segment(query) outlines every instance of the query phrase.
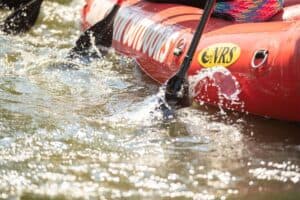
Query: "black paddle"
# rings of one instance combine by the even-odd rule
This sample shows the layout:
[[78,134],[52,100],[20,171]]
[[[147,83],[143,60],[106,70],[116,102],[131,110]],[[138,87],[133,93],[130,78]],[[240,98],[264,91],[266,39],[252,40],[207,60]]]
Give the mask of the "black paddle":
[[161,105],[161,109],[163,110],[165,117],[167,117],[173,113],[169,108],[176,108],[186,106],[187,103],[189,103],[189,97],[188,88],[187,73],[199,42],[202,35],[205,27],[214,7],[215,0],[208,0],[206,3],[203,14],[192,39],[190,46],[186,55],[182,63],[178,72],[171,78],[166,82],[165,87],[166,88],[165,93],[165,100],[168,105],[164,104]]
[[28,31],[35,23],[38,17],[43,0],[19,0],[19,4],[14,0],[11,3],[10,0],[2,0],[1,5],[14,8],[18,8],[11,14],[10,14],[0,26],[1,30],[6,33],[9,34],[19,34]]
[[70,58],[86,56],[89,55],[89,49],[93,44],[92,40],[94,39],[94,44],[98,46],[99,44],[103,47],[111,47],[112,43],[113,31],[113,27],[114,19],[120,7],[123,0],[118,0],[108,15],[103,18],[105,19],[103,19],[92,26],[83,33],[76,42],[76,46],[70,51],[69,56]]
[[31,1],[32,0],[0,0],[0,8],[14,9],[18,9],[19,8],[23,5]]

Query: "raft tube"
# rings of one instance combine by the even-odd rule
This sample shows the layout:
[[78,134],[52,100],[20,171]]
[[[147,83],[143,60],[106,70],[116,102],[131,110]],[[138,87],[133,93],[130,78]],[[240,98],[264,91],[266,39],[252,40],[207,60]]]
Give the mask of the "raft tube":
[[[237,23],[217,18],[210,19],[196,52],[188,72],[190,87],[190,94],[195,102],[209,104],[236,111],[245,112],[278,119],[294,121],[300,121],[300,2],[295,0],[286,0],[284,10],[268,22],[258,23]],[[112,47],[119,53],[134,58],[142,70],[153,79],[160,83],[164,82],[176,73],[186,53],[199,19],[203,12],[201,9],[182,5],[150,3],[146,1],[126,0],[115,19]],[[83,28],[87,28],[103,18],[110,10],[115,1],[112,0],[88,0],[83,10]]]

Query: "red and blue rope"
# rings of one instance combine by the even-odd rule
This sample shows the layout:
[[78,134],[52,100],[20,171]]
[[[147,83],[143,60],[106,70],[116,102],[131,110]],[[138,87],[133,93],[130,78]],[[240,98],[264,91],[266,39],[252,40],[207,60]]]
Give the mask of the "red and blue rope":
[[216,5],[215,11],[213,11],[217,14],[223,15],[227,15],[234,19],[235,21],[240,22],[256,22],[269,20],[269,19],[282,10],[283,6],[283,0],[234,0],[230,1],[218,2]]

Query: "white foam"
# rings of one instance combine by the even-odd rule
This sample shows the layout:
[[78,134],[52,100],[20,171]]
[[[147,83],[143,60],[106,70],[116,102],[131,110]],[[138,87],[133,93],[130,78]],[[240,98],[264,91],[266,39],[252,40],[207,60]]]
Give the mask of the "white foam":
[[218,104],[221,109],[224,105],[224,99],[230,101],[231,105],[241,105],[243,109],[244,104],[239,97],[241,92],[241,88],[239,83],[235,76],[227,68],[220,66],[215,66],[217,67],[208,68],[200,70],[196,75],[189,77],[190,90],[190,94],[191,98],[195,98],[200,95],[205,97],[205,94],[200,94],[201,91],[208,91],[208,87],[216,87],[217,89],[219,100]]

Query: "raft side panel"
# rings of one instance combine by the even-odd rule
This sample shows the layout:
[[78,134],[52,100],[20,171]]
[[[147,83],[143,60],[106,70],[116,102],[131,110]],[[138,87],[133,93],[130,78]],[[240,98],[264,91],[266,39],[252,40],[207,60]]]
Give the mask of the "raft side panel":
[[[224,107],[228,109],[252,113],[258,115],[287,120],[300,121],[300,109],[298,105],[300,100],[300,21],[295,19],[290,20],[276,19],[270,22],[238,24],[220,19],[211,18],[199,45],[189,71],[189,78],[209,69],[199,61],[204,58],[216,65],[228,65],[224,69],[228,71],[238,84],[241,92],[238,96],[238,101],[227,99],[220,95],[218,87],[226,90],[230,90],[230,80],[218,72],[214,76],[218,86],[209,78],[205,78],[194,86],[198,92],[194,97],[196,101]],[[115,20],[113,47],[120,53],[133,58],[137,61],[143,71],[155,80],[162,83],[172,76],[178,69],[182,61],[202,11],[199,9],[186,6],[171,4],[158,4],[130,0],[128,4],[123,6]],[[258,63],[260,59],[257,52],[267,52],[267,60],[259,67],[253,67],[252,60],[257,57]],[[180,57],[173,54],[176,47],[180,47],[182,51]],[[285,8],[291,12],[297,5]],[[233,53],[238,58],[232,62]]]

